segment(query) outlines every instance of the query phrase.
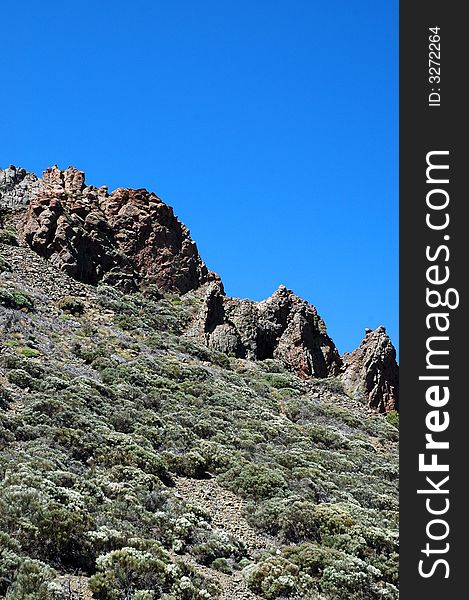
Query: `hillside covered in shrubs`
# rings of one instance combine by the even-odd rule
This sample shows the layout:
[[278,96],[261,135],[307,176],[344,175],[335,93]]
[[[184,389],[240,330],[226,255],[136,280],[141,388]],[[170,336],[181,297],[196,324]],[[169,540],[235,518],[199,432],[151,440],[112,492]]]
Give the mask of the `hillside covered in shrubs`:
[[[9,600],[138,600],[247,599],[371,600],[398,599],[398,415],[393,409],[396,396],[389,379],[373,379],[373,393],[381,398],[376,405],[344,384],[342,363],[314,310],[294,306],[284,330],[280,317],[270,317],[271,304],[258,308],[222,300],[217,326],[238,333],[247,351],[237,351],[238,341],[226,351],[211,342],[207,314],[216,314],[203,286],[223,288],[195,255],[184,249],[184,260],[198,268],[182,279],[169,269],[165,278],[177,283],[166,290],[156,282],[140,285],[147,262],[141,261],[137,275],[126,261],[125,285],[116,285],[117,272],[89,283],[69,274],[62,264],[25,244],[20,224],[25,208],[20,209],[5,220],[0,240],[0,597]],[[257,356],[242,336],[240,310],[256,311],[257,329],[277,334],[271,356]],[[320,333],[307,353],[293,356],[303,371],[292,368],[284,337],[297,321],[308,324],[310,318]],[[313,365],[320,351],[331,370],[316,377]],[[360,353],[370,356],[366,340],[383,338],[381,331],[368,334]],[[375,364],[389,348],[387,337]],[[360,371],[353,362],[356,390]],[[186,289],[198,272],[201,281]]]

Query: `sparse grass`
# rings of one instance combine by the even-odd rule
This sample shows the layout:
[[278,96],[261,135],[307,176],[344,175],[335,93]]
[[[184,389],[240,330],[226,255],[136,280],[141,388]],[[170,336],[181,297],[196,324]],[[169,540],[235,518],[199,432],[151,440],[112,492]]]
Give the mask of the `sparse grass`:
[[19,350],[22,355],[27,358],[34,358],[38,357],[41,353],[37,350],[26,346],[19,349]]

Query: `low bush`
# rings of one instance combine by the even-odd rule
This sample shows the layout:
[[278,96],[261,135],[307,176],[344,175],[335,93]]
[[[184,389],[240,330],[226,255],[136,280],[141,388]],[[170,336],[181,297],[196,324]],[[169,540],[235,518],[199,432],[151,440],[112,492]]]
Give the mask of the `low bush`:
[[10,230],[1,228],[0,231],[0,244],[3,244],[13,246],[18,246],[18,243],[17,238],[14,232]]
[[10,309],[21,310],[26,312],[30,312],[34,310],[34,302],[30,295],[24,292],[16,290],[10,291],[4,289],[0,289],[0,305]]
[[286,491],[287,485],[285,478],[281,473],[264,465],[246,462],[246,463],[233,467],[220,476],[220,480],[226,487],[247,498],[258,499],[268,498],[279,495]]
[[164,454],[165,462],[167,463],[169,470],[177,474],[178,475],[198,479],[204,479],[207,475],[207,464],[204,458],[197,451],[191,451],[183,454],[175,454],[168,452]]
[[300,593],[302,587],[311,582],[300,581],[300,571],[298,567],[288,560],[281,556],[269,556],[259,563],[250,565],[243,570],[249,587],[252,591],[266,599],[286,598],[290,598]]
[[23,389],[30,388],[37,388],[37,382],[28,372],[23,369],[14,369],[9,371],[7,376],[10,383],[14,384],[19,387]]
[[321,590],[338,600],[350,600],[351,598],[359,600],[380,600],[384,598],[391,600],[397,600],[398,596],[398,591],[396,587],[391,584],[384,584],[380,583],[381,573],[378,569],[357,558],[352,557],[348,557],[337,561],[325,568],[320,582]]
[[[198,535],[196,541],[191,546],[191,552],[196,558],[199,563],[208,566],[221,559],[231,559],[234,565],[247,556],[246,550],[242,544],[238,541],[221,532],[213,534],[211,531],[209,536],[207,531]],[[224,564],[219,562],[219,565]]]
[[229,561],[225,558],[217,558],[211,562],[211,568],[217,570],[221,572],[229,575],[233,573],[233,569]]
[[78,298],[71,296],[65,296],[58,301],[57,305],[59,309],[67,313],[74,315],[82,315],[85,310],[85,306],[82,300]]
[[[7,572],[13,580],[12,585],[8,587],[5,598],[9,600],[67,600],[61,587],[54,582],[57,573],[47,565],[39,561],[21,557],[13,554],[2,554],[0,560],[2,577],[0,577],[0,591]],[[4,570],[6,565],[6,573]]]

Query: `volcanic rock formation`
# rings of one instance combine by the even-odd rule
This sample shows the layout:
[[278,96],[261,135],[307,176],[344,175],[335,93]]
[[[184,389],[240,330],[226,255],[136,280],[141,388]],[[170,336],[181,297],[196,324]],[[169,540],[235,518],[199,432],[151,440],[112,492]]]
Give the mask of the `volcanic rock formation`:
[[399,409],[399,368],[396,361],[396,351],[384,327],[380,326],[374,330],[367,330],[364,339],[358,348],[352,352],[343,355],[344,371],[342,375],[342,381],[347,392],[355,398],[366,402],[372,407],[378,409],[381,413]]
[[28,172],[24,169],[11,165],[5,170],[0,169],[0,208],[9,209],[22,209],[28,206],[29,202],[34,198],[42,186],[42,181],[38,179],[36,175]]
[[84,173],[71,166],[63,172],[55,166],[46,170],[41,178],[22,169],[11,166],[0,172],[0,217],[9,214],[18,231],[20,241],[78,281],[94,285],[100,282],[118,286],[129,293],[153,285],[161,292],[194,293],[201,305],[186,333],[214,349],[241,358],[256,360],[276,358],[302,378],[340,376],[348,394],[383,412],[398,408],[398,369],[395,350],[383,327],[368,332],[360,347],[341,358],[315,308],[282,286],[269,298],[262,302],[226,297],[219,277],[207,269],[188,230],[175,216],[172,208],[154,194],[143,189],[117,189],[109,194],[107,187],[86,186]]
[[220,285],[214,283],[208,286],[199,314],[187,333],[202,340],[210,347],[239,357],[260,360],[268,358],[276,358],[282,361],[287,367],[303,377],[311,376],[324,377],[340,373],[341,361],[334,343],[327,334],[325,324],[318,315],[315,307],[302,300],[283,285],[269,298],[261,302],[225,297]]
[[154,194],[142,189],[135,190],[120,188],[109,194],[106,187],[86,186],[84,173],[72,167],[62,171],[55,166],[44,171],[42,181],[22,170],[8,169],[0,173],[0,182],[5,182],[0,188],[3,205],[19,198],[27,208],[19,224],[20,233],[25,242],[40,255],[52,261],[73,278],[93,285],[101,281],[118,285],[129,292],[145,285],[154,284],[163,292],[173,291],[184,293],[208,281],[217,279],[216,275],[209,272],[200,257],[195,243],[190,237],[188,229],[175,217],[173,210]]

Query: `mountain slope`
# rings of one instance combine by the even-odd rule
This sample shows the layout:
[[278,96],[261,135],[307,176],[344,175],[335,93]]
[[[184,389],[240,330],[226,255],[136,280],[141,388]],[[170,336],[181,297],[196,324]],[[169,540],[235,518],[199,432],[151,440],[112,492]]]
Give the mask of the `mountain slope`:
[[[389,418],[370,407],[359,393],[348,396],[342,382],[342,359],[336,355],[337,366],[318,377],[294,366],[302,363],[302,357],[331,356],[331,342],[317,316],[287,293],[288,303],[272,301],[268,306],[236,305],[236,299],[225,299],[217,277],[201,281],[192,290],[165,289],[162,281],[147,281],[141,268],[129,288],[129,277],[91,283],[71,278],[59,251],[39,256],[24,240],[25,225],[39,196],[29,195],[24,206],[8,206],[0,245],[0,598],[166,599],[219,598],[397,598],[397,430]],[[210,339],[217,327],[234,326],[245,349],[223,351]],[[206,296],[215,284],[224,313],[212,330]],[[272,351],[261,356],[251,344],[247,329],[255,331],[255,339],[272,340]],[[300,363],[291,363],[286,358],[290,340],[298,339]]]

